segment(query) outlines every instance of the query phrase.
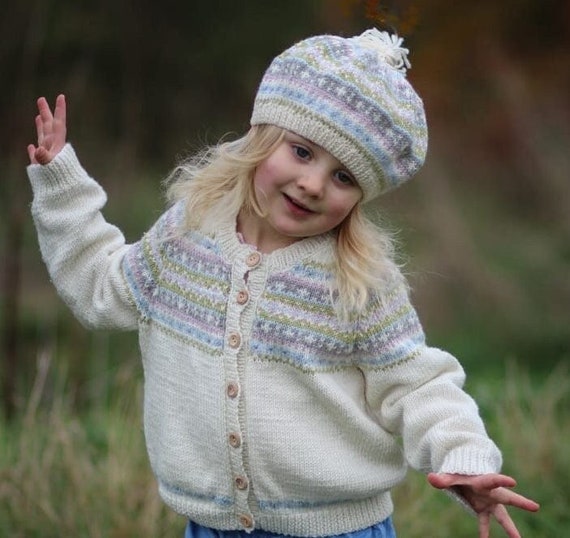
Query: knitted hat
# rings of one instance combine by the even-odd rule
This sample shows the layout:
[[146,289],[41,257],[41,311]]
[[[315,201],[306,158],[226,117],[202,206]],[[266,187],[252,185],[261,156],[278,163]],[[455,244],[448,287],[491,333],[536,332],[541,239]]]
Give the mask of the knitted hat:
[[337,158],[353,175],[363,190],[365,201],[369,201],[381,194],[398,186],[413,176],[423,164],[427,148],[427,128],[423,103],[406,78],[406,68],[411,67],[407,58],[408,50],[401,47],[403,39],[371,28],[359,36],[349,38],[327,35],[311,37],[294,45],[275,58],[265,73],[255,98],[251,121],[252,125],[268,123],[290,130],[320,146]]

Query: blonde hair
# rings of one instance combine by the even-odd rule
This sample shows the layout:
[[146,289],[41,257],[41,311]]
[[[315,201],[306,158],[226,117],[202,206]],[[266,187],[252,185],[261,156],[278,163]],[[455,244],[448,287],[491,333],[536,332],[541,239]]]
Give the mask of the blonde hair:
[[[177,166],[167,178],[167,198],[171,203],[184,199],[186,204],[184,230],[199,229],[208,232],[215,231],[220,212],[238,214],[240,210],[253,211],[263,217],[263,212],[256,198],[253,183],[253,178],[256,167],[269,156],[282,141],[285,131],[275,125],[255,125],[241,138],[209,147]],[[385,292],[397,282],[404,282],[395,260],[393,239],[390,234],[372,221],[358,202],[345,220],[338,226],[336,247],[335,278],[333,293],[339,314],[344,318],[350,318],[362,312],[371,299],[381,299]]]
[[284,130],[272,125],[253,126],[243,137],[233,141],[224,142],[206,148],[201,152],[178,165],[166,180],[168,186],[167,197],[170,202],[186,200],[185,229],[196,228],[211,231],[216,230],[216,218],[219,214],[218,208],[225,214],[232,212],[237,215],[242,208],[261,214],[261,209],[257,201],[253,185],[253,177],[256,167],[270,155],[283,139]]

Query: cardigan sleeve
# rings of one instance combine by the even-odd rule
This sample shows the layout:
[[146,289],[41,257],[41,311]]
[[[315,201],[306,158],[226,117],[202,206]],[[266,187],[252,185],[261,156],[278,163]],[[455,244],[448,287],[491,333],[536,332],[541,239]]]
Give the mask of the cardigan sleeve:
[[107,200],[106,194],[100,185],[87,174],[80,164],[72,147],[68,144],[48,165],[30,165],[27,169],[33,192],[32,213],[37,231],[40,249],[52,280],[60,296],[82,323],[89,328],[135,329],[138,324],[139,314],[123,272],[123,260],[131,247],[125,244],[125,238],[119,229],[105,221],[101,211]]
[[372,309],[361,323],[358,346],[365,364],[363,369],[366,380],[366,400],[371,412],[382,427],[401,438],[406,459],[411,466],[419,471],[472,475],[499,472],[502,461],[500,451],[488,436],[475,402],[463,389],[465,373],[458,361],[449,353],[426,345],[423,331],[415,311],[409,302],[407,290],[399,286]]

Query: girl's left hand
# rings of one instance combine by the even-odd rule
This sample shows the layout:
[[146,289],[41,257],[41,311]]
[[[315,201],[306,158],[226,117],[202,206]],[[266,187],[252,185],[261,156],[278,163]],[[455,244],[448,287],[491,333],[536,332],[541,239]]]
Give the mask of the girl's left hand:
[[53,114],[47,101],[44,97],[40,97],[37,102],[38,110],[39,113],[35,119],[37,134],[37,146],[31,144],[27,147],[29,159],[31,164],[36,164],[47,165],[59,153],[66,143],[66,135],[67,131],[66,122],[66,103],[64,94],[61,94],[57,97],[54,109]]
[[509,538],[520,538],[520,534],[505,507],[507,505],[533,512],[539,511],[539,504],[511,490],[516,485],[516,481],[508,476],[494,473],[475,476],[470,476],[454,474],[443,474],[429,473],[427,479],[432,486],[439,489],[453,488],[461,494],[477,514],[479,525],[479,538],[489,538],[491,516],[494,516],[497,521],[504,529]]

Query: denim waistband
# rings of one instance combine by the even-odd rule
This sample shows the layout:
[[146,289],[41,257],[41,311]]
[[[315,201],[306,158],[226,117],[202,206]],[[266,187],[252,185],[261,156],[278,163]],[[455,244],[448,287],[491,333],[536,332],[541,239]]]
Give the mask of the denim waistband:
[[[189,521],[185,531],[184,538],[283,538],[285,535],[269,532],[262,529],[255,529],[249,533],[243,530],[218,530],[205,527]],[[391,516],[384,520],[367,528],[343,534],[334,535],[334,538],[397,538]],[[333,538],[332,536],[325,538]]]

